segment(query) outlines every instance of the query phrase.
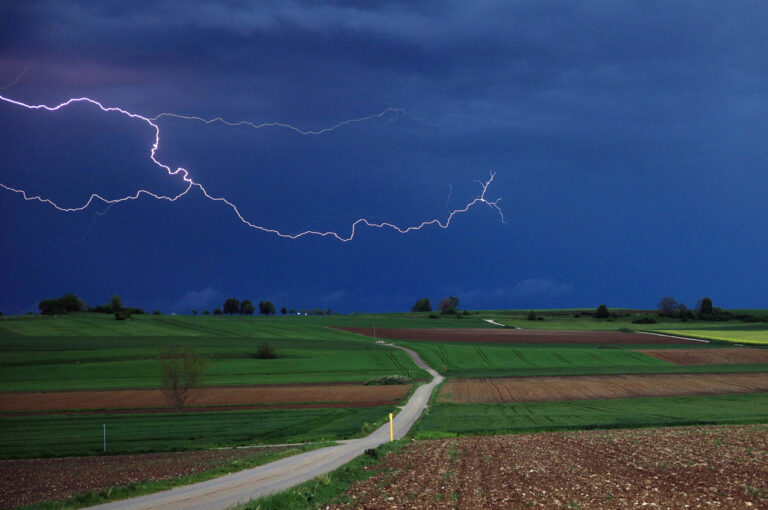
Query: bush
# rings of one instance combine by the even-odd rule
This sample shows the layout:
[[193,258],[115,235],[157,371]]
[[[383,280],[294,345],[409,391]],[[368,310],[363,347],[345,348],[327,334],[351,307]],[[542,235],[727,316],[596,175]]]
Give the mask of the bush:
[[258,348],[256,357],[259,359],[274,359],[278,358],[276,351],[271,343],[265,342],[260,344]]
[[605,304],[601,304],[596,310],[594,317],[600,319],[609,318],[610,314]]
[[650,316],[646,316],[644,317],[638,318],[633,320],[632,322],[636,324],[656,324],[657,322],[655,318]]
[[116,321],[117,320],[128,320],[132,317],[131,316],[130,312],[127,310],[118,310],[118,311],[114,313]]
[[386,375],[368,381],[363,384],[368,385],[394,385],[407,384],[412,381],[410,378],[400,375]]
[[440,317],[437,314],[433,313],[429,315],[429,318],[432,319],[437,319]]
[[162,312],[159,310],[155,310],[151,313],[154,315],[162,315]]
[[536,314],[534,310],[531,310],[528,315],[527,320],[532,321],[538,320]]

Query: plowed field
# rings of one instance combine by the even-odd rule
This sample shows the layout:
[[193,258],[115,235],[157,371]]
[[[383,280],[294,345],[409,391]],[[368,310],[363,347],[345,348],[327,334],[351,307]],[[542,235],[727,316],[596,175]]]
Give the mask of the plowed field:
[[185,452],[106,456],[13,460],[0,460],[0,508],[11,508],[46,501],[63,500],[84,492],[105,490],[113,486],[127,485],[144,480],[166,480],[192,474],[226,465],[234,461],[245,461],[270,453],[287,450],[291,447],[278,447],[269,448],[213,450]]
[[685,349],[645,350],[639,351],[661,360],[681,365],[724,364],[735,364],[768,363],[768,349],[754,348],[723,348],[721,349]]
[[[637,333],[627,333],[612,331],[565,331],[543,330],[487,329],[411,329],[377,328],[375,332],[377,338],[386,338],[408,340],[455,342],[506,343],[528,343],[533,344],[544,343],[589,344],[688,344],[701,343],[701,341],[676,337]],[[374,336],[374,330],[370,328],[336,328],[368,336]]]
[[[329,407],[354,406],[372,406],[396,403],[406,397],[411,385],[372,386],[341,384],[325,384],[321,385],[274,385],[235,387],[211,387],[193,396],[188,404],[190,408],[245,406],[278,406],[304,404],[321,404]],[[0,412],[83,410],[143,410],[155,408],[168,408],[168,402],[162,390],[111,390],[107,391],[86,391],[23,393],[0,393]]]
[[768,392],[768,373],[738,373],[734,374],[671,374],[539,377],[484,379],[454,379],[442,386],[439,396],[439,401],[459,403],[491,403],[553,401],[675,396]]
[[334,509],[457,509],[578,508],[601,509],[633,508],[768,508],[768,428],[762,425],[579,432],[483,437],[412,442],[398,453],[389,455],[380,463],[369,468],[374,474],[369,479],[353,484],[345,495],[350,502],[329,506]]

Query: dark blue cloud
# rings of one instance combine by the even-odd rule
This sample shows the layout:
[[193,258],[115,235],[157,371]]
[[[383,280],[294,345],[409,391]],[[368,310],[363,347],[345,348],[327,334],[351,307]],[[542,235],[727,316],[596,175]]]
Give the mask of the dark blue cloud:
[[[233,198],[251,220],[291,231],[312,228],[346,229],[357,216],[411,223],[443,214],[475,196],[474,180],[498,172],[492,195],[501,197],[510,225],[501,226],[492,211],[473,211],[447,231],[431,230],[403,237],[387,232],[364,231],[351,245],[321,239],[284,241],[242,227],[225,207],[191,196],[174,205],[144,201],[77,215],[65,215],[0,194],[0,212],[7,223],[0,240],[12,249],[4,253],[0,275],[7,284],[0,308],[13,311],[39,298],[75,290],[91,301],[105,300],[117,290],[133,301],[172,306],[204,289],[256,298],[279,295],[291,307],[330,304],[343,309],[407,309],[412,298],[464,292],[466,306],[542,306],[591,305],[598,301],[645,308],[669,293],[691,303],[706,293],[723,305],[760,306],[762,298],[752,284],[768,275],[763,265],[766,185],[765,110],[768,99],[768,10],[762,2],[364,2],[116,2],[7,2],[0,6],[0,88],[28,70],[21,80],[0,93],[33,102],[53,103],[71,96],[89,95],[148,115],[168,111],[239,120],[291,122],[311,130],[397,106],[409,113],[347,127],[321,138],[300,137],[288,131],[214,127],[164,119],[161,159],[187,168],[215,193]],[[48,117],[0,106],[3,159],[0,183],[25,185],[72,202],[94,191],[117,194],[137,184],[168,192],[178,185],[147,166],[146,147],[152,131],[86,110]],[[548,285],[550,294],[530,290]]]

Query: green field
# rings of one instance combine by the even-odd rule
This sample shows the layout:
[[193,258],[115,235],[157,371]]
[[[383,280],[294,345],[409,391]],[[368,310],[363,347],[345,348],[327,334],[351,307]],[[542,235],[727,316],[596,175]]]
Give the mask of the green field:
[[181,413],[80,415],[0,417],[0,458],[24,458],[58,456],[97,455],[103,453],[102,426],[106,424],[108,454],[117,454],[183,450],[254,444],[272,444],[332,440],[353,437],[373,430],[373,423],[384,421],[392,407],[361,408],[285,409]]
[[757,345],[768,345],[768,330],[765,329],[730,328],[726,329],[693,329],[671,330],[662,331],[667,334],[685,336],[695,338],[724,341],[733,343]]
[[[159,349],[174,345],[191,347],[207,357],[206,384],[210,386],[225,385],[330,382],[363,382],[382,375],[400,374],[423,379],[428,375],[416,366],[405,352],[378,345],[371,339],[302,321],[304,317],[276,320],[258,317],[192,317],[146,316],[134,321],[117,321],[107,315],[81,314],[68,317],[3,321],[0,325],[0,391],[39,391],[91,389],[144,388],[158,387],[160,378]],[[278,359],[264,360],[255,357],[259,344],[266,341],[272,344],[279,355]]]
[[768,394],[758,394],[595,400],[559,402],[543,402],[504,404],[468,404],[434,403],[417,425],[416,438],[448,437],[458,435],[476,435],[601,428],[619,428],[736,423],[768,423]]
[[[570,375],[661,373],[758,372],[768,371],[768,364],[694,365],[683,366],[670,363],[636,351],[643,348],[656,349],[665,347],[657,345],[644,346],[627,345],[606,347],[597,345],[553,344],[548,346],[520,344],[444,343],[434,342],[398,341],[397,344],[406,346],[414,350],[431,366],[448,377],[475,378],[486,377],[545,376]],[[720,348],[703,344],[697,345],[674,345],[675,348]]]

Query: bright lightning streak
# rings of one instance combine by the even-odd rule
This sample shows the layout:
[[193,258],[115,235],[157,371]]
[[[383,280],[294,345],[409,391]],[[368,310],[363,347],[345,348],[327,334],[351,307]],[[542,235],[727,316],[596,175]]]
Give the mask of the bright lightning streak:
[[400,108],[388,108],[378,114],[347,120],[317,131],[305,131],[285,123],[273,123],[255,124],[247,121],[229,122],[221,118],[207,120],[201,117],[187,116],[170,113],[162,113],[154,117],[147,117],[133,113],[118,107],[108,107],[97,101],[86,97],[73,98],[55,106],[41,105],[32,105],[0,95],[0,100],[10,104],[32,110],[58,111],[74,103],[87,103],[95,106],[104,112],[115,112],[130,118],[144,122],[154,130],[154,142],[150,151],[150,158],[155,165],[163,169],[171,176],[180,176],[187,185],[184,191],[174,196],[159,195],[143,189],[138,190],[135,194],[113,199],[108,199],[98,194],[92,194],[82,207],[62,207],[50,199],[39,196],[32,196],[22,189],[17,189],[0,183],[3,189],[19,194],[27,201],[37,201],[48,204],[61,212],[72,212],[83,211],[97,200],[109,205],[137,199],[144,195],[160,200],[174,202],[187,194],[193,187],[198,188],[205,197],[212,201],[221,202],[229,206],[241,222],[250,228],[275,235],[282,238],[295,239],[308,236],[332,237],[343,242],[352,241],[360,225],[378,229],[388,228],[404,234],[433,225],[446,229],[456,215],[464,213],[479,204],[484,204],[497,211],[504,223],[503,213],[498,204],[501,198],[491,201],[486,198],[487,189],[493,181],[495,174],[491,173],[490,178],[484,182],[478,181],[482,189],[481,194],[461,208],[451,211],[445,220],[433,219],[424,221],[417,225],[401,227],[389,222],[374,223],[362,217],[352,223],[350,235],[346,236],[332,231],[319,231],[309,230],[294,234],[287,234],[276,229],[255,224],[247,220],[241,213],[235,204],[225,198],[212,196],[203,185],[193,180],[187,170],[181,167],[174,169],[158,160],[156,156],[160,143],[160,129],[156,121],[163,117],[173,117],[188,120],[197,120],[208,124],[219,122],[231,126],[249,126],[254,128],[273,127],[283,127],[304,135],[318,135],[330,132],[346,125],[382,117],[390,113],[406,113]]

